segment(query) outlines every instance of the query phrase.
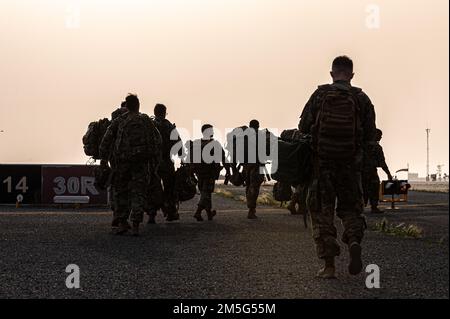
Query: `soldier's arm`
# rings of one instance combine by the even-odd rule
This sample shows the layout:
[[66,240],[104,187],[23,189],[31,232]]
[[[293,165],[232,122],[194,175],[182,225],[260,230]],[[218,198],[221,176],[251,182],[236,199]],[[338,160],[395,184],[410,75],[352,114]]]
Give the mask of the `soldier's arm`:
[[118,121],[113,121],[109,127],[108,127],[106,132],[100,144],[99,151],[99,153],[100,159],[104,161],[108,161],[110,158],[114,141],[117,133],[118,123]]
[[389,180],[392,180],[392,176],[388,167],[387,163],[386,163],[384,154],[383,149],[381,146],[382,145],[378,145],[377,153],[377,157],[378,163],[379,165],[386,174],[387,175]]
[[156,126],[154,124],[152,120],[148,117],[147,116],[148,129],[149,135],[153,145],[153,152],[154,156],[153,157],[153,161],[155,166],[159,165],[161,160],[161,156],[162,138],[160,133]]
[[180,159],[184,157],[184,150],[182,141],[179,133],[174,124],[173,134],[176,134],[177,138],[177,140],[172,144],[175,145],[179,144],[179,149],[177,153]]
[[304,134],[310,134],[311,127],[314,123],[313,107],[317,97],[318,91],[316,90],[311,96],[307,103],[306,104],[302,112],[298,126],[299,131]]
[[375,135],[376,137],[376,118],[375,109],[369,97],[365,93],[361,92],[359,95],[361,106],[362,118],[361,116],[362,123],[361,123],[363,130],[363,143],[366,144],[369,142],[376,140]]

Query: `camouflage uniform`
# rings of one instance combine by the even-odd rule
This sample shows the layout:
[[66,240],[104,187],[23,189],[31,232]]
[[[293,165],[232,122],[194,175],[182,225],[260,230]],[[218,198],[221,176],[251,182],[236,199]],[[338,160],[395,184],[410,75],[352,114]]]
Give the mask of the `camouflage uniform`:
[[[115,206],[116,206],[114,194],[114,187],[115,186],[111,185],[108,189],[108,193],[109,197],[110,207],[113,212],[115,211]],[[125,107],[121,107],[112,112],[111,115],[111,120],[113,121],[124,114],[128,112],[128,109]],[[113,172],[115,169],[114,165],[115,163],[114,159],[110,158],[110,165]],[[113,219],[112,226],[117,226],[119,221],[120,220]],[[113,156],[113,154],[110,155]]]
[[[306,199],[308,191],[308,187],[303,185],[297,185],[296,187],[295,185],[295,190],[292,195],[288,208],[291,212],[295,212],[297,214],[305,214],[307,210]],[[296,205],[298,205],[298,208],[296,208]]]
[[[351,162],[328,161],[321,160],[316,157],[315,162],[314,178],[309,188],[307,204],[311,216],[314,240],[319,258],[333,257],[340,255],[340,248],[337,242],[337,233],[334,224],[335,209],[338,216],[342,221],[344,227],[343,242],[347,244],[354,242],[360,243],[363,237],[365,222],[362,215],[363,209],[363,198],[361,181],[362,149]],[[373,141],[375,134],[375,114],[373,105],[367,95],[360,90],[353,89],[357,98],[359,106],[359,118],[362,130],[359,144],[363,146],[369,141]],[[302,133],[310,134],[325,94],[329,86],[320,86],[313,94],[304,108],[299,125],[299,129]],[[342,81],[337,81],[333,85],[345,88],[351,88],[350,84]]]
[[[166,119],[155,117],[154,119],[154,123],[161,135],[162,140],[161,161],[158,170],[158,174],[159,180],[155,175],[156,179],[154,182],[163,183],[163,198],[162,205],[160,205],[150,202],[148,212],[150,216],[155,216],[158,210],[161,208],[164,214],[169,219],[175,219],[177,215],[177,208],[176,203],[177,201],[175,191],[175,168],[171,156],[171,148],[177,143],[181,141],[180,137],[176,140],[171,141],[170,137],[173,130],[176,130],[175,125]],[[182,149],[181,147],[177,155],[182,156]]]
[[[216,162],[209,163],[205,163],[202,157],[202,163],[193,163],[193,171],[197,176],[198,182],[198,186],[200,193],[200,198],[198,204],[198,210],[204,209],[208,211],[212,210],[212,194],[214,191],[215,185],[215,181],[219,178],[220,172],[222,168],[221,164]],[[225,153],[220,143],[213,139],[207,140],[202,139],[194,141],[192,145],[201,145],[200,149],[194,146],[194,149],[191,148],[190,152],[199,150],[203,153],[204,148],[211,143],[216,143],[215,147],[212,148],[211,155],[214,155],[212,150],[220,150],[221,154],[221,160],[227,170],[229,170],[229,165],[226,160]],[[192,158],[190,162],[193,162]]]
[[250,209],[255,209],[257,205],[257,201],[259,194],[261,185],[264,181],[264,174],[261,174],[260,169],[262,166],[259,164],[243,164],[243,172],[246,188],[246,197],[247,207]]
[[[126,223],[129,217],[132,222],[140,223],[143,219],[143,215],[147,197],[147,189],[151,172],[152,162],[156,160],[150,156],[158,157],[158,152],[161,142],[159,133],[148,116],[144,114],[128,112],[115,119],[108,129],[102,141],[100,148],[100,155],[103,160],[114,159],[113,183],[113,194],[115,203],[114,218],[122,223]],[[129,121],[133,120],[142,122],[144,126],[144,132],[141,127],[131,127],[137,131],[124,127],[132,142],[125,140],[120,142],[122,148],[118,149],[119,135],[122,126]],[[138,156],[135,157],[131,155],[135,151],[132,147],[139,144],[142,148],[146,155]]]
[[372,207],[377,207],[379,200],[379,195],[380,181],[377,170],[377,167],[381,167],[386,173],[389,177],[390,173],[388,167],[386,163],[384,154],[383,150],[381,146],[378,142],[372,141],[367,144],[365,148],[364,157],[364,161],[362,177],[363,178],[364,202],[366,206],[369,201]]

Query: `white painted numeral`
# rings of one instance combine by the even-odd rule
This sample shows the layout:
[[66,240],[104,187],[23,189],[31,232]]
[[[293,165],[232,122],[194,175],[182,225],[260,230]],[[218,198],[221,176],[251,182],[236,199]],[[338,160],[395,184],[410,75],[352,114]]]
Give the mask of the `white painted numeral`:
[[7,184],[7,192],[10,193],[12,192],[12,177],[10,176],[4,180],[3,183],[6,184]]

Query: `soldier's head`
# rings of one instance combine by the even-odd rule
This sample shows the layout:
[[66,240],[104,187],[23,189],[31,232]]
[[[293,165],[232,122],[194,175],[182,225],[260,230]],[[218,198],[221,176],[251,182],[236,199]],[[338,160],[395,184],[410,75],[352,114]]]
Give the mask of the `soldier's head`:
[[154,113],[155,117],[162,118],[166,118],[167,113],[167,109],[165,105],[159,103],[155,105],[154,109]]
[[349,57],[345,56],[340,56],[335,58],[332,64],[332,69],[330,73],[332,77],[334,82],[339,81],[343,81],[350,82],[352,79],[354,75],[353,70],[353,62]]
[[201,129],[203,137],[203,139],[208,140],[212,138],[213,138],[214,133],[213,128],[213,126],[209,124],[204,124]]
[[376,129],[375,137],[376,141],[379,141],[377,142],[381,141],[383,133],[382,132],[380,129]]
[[127,107],[126,102],[127,101],[123,101],[122,103],[121,101],[121,107],[119,108],[126,108]]
[[251,128],[257,131],[259,130],[260,125],[258,120],[253,119],[253,120],[250,121],[249,126]]
[[126,98],[125,103],[126,101],[126,106],[130,112],[139,112],[140,104],[138,97],[134,94],[129,94]]

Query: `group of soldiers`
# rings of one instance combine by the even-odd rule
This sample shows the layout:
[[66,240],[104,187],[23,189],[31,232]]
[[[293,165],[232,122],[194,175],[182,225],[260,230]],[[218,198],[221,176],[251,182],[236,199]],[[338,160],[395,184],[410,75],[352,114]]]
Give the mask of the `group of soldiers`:
[[[365,205],[370,202],[372,212],[379,213],[378,204],[379,180],[376,167],[381,167],[392,180],[391,175],[385,161],[380,143],[382,132],[376,128],[374,107],[369,98],[362,90],[351,85],[353,74],[353,61],[344,55],[333,60],[331,75],[334,83],[320,86],[312,95],[303,110],[298,128],[301,133],[311,135],[313,148],[313,171],[311,181],[306,185],[297,185],[288,208],[294,214],[309,212],[318,256],[325,263],[316,276],[323,278],[335,278],[335,258],[340,252],[334,220],[335,212],[342,221],[344,229],[342,241],[347,245],[350,254],[349,273],[355,275],[362,271],[361,243],[366,225],[362,214]],[[166,119],[167,109],[162,103],[155,106],[153,118],[140,112],[140,103],[137,95],[129,94],[119,109],[112,114],[112,121],[105,134],[100,145],[101,166],[110,166],[113,172],[110,189],[112,200],[113,220],[112,224],[114,233],[120,235],[129,231],[136,236],[147,212],[149,224],[155,223],[156,212],[161,209],[168,221],[179,220],[177,197],[175,189],[175,167],[172,158],[174,146],[181,141],[174,125]],[[217,161],[198,163],[190,166],[197,177],[200,198],[193,218],[203,222],[202,212],[206,212],[207,219],[212,220],[216,214],[212,204],[212,193],[222,170],[226,170],[226,179],[236,173],[236,167],[228,160],[222,147],[214,138],[212,125],[206,124],[202,128],[202,138],[192,142],[201,145],[200,152],[206,147],[223,152]],[[260,168],[266,164],[258,162],[251,164],[244,164],[242,174],[245,185],[249,219],[255,219],[257,199],[264,177]],[[151,185],[156,181],[163,186],[162,198],[152,199]],[[249,129],[259,131],[259,122],[253,119],[249,124]],[[178,150],[178,156],[182,158],[187,156],[182,145]]]

